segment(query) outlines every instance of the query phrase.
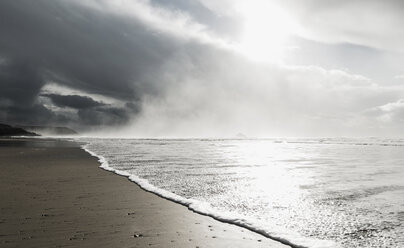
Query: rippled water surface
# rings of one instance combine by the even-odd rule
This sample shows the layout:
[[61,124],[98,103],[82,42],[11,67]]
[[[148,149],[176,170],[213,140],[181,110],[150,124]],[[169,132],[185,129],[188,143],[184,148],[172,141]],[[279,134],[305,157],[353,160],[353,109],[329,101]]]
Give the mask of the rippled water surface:
[[258,140],[199,140],[195,139],[173,140],[117,139],[79,139],[88,143],[88,149],[104,157],[112,168],[146,179],[151,184],[180,196],[209,204],[215,211],[241,217],[251,226],[266,230],[274,235],[295,244],[316,247],[322,247],[322,240],[332,241],[330,246],[341,247],[404,247],[404,140],[374,139],[280,139]]

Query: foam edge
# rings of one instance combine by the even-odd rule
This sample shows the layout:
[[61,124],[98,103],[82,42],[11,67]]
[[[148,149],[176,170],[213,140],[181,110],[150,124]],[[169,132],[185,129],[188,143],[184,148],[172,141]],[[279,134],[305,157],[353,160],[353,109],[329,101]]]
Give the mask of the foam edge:
[[218,221],[238,226],[259,234],[265,237],[289,246],[296,248],[335,248],[339,247],[335,242],[327,240],[321,240],[304,237],[298,234],[290,234],[290,232],[279,230],[275,232],[271,232],[265,229],[265,225],[257,222],[251,222],[240,216],[236,216],[233,214],[222,212],[218,212],[216,211],[206,203],[191,199],[185,198],[163,189],[161,189],[151,184],[146,180],[134,175],[129,174],[128,172],[117,170],[111,167],[105,157],[99,155],[88,149],[88,143],[80,147],[92,156],[97,158],[100,165],[99,167],[107,171],[112,172],[118,175],[126,177],[144,190],[165,199],[182,205],[186,207],[190,210],[201,215],[208,216]]

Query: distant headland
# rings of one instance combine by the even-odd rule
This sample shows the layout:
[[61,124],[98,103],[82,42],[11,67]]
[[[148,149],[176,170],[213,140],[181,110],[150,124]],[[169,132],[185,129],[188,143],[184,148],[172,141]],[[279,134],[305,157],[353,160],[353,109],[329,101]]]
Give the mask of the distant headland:
[[14,127],[9,125],[3,124],[0,123],[0,136],[40,136],[39,134],[32,132],[30,132],[20,127]]
[[63,127],[41,126],[31,126],[19,125],[13,126],[6,124],[4,124],[0,123],[0,136],[31,136],[52,135],[77,135],[78,133],[74,130],[67,127]]

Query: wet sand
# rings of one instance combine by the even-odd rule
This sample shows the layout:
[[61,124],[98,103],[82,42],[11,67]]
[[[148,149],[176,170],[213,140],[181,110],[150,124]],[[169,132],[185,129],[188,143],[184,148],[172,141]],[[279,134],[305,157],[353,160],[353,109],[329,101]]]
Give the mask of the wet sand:
[[75,143],[51,140],[25,139],[0,139],[0,247],[154,247],[290,247],[237,226],[219,222],[209,217],[197,214],[180,205],[161,198],[140,188],[126,178],[100,169],[97,159],[84,151]]

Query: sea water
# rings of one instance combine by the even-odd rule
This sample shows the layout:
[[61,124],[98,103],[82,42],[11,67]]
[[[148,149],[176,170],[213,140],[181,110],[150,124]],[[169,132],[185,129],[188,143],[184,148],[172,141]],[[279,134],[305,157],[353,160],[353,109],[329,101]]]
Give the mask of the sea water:
[[296,247],[404,247],[404,140],[380,139],[242,139],[235,140],[223,139],[116,139],[81,138],[77,140],[86,143],[84,148],[101,159],[102,168],[127,176],[142,187],[159,195],[187,206],[194,211],[247,228]]

